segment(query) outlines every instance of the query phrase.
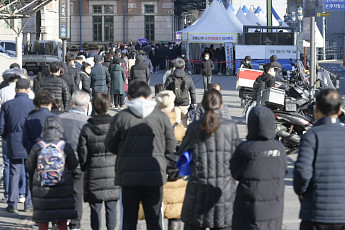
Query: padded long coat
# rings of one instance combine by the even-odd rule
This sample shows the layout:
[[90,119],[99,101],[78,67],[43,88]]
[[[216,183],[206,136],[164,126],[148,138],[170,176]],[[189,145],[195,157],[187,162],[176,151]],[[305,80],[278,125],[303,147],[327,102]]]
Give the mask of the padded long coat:
[[236,125],[233,121],[221,118],[221,113],[217,111],[220,123],[217,131],[209,138],[205,140],[200,129],[200,125],[202,120],[191,123],[187,130],[186,135],[181,145],[180,153],[189,150],[192,156],[191,169],[191,174],[189,178],[182,210],[181,218],[184,223],[200,228],[225,228],[231,226],[232,220],[233,204],[235,196],[236,184],[231,175],[230,168],[230,160],[232,155],[235,150],[238,143],[238,133]]
[[232,230],[278,230],[282,229],[282,224],[284,204],[285,177],[287,168],[287,162],[285,150],[282,143],[274,139],[275,135],[275,121],[274,114],[267,107],[257,106],[251,110],[248,120],[248,132],[247,141],[241,143],[237,148],[231,160],[231,171],[234,178],[239,181],[236,197],[234,205],[233,221]]
[[109,128],[112,117],[108,115],[96,115],[95,117],[88,119],[88,123],[84,125],[81,131],[77,148],[81,169],[85,172],[84,177],[84,201],[92,203],[106,201],[119,200],[119,187],[115,185],[115,171],[116,155],[105,151],[105,145],[104,143],[105,137]]
[[[32,219],[37,222],[52,222],[65,221],[70,219],[77,218],[77,212],[74,206],[73,181],[71,171],[77,167],[78,163],[72,148],[67,142],[64,148],[64,152],[66,156],[65,161],[65,168],[62,181],[55,186],[41,186],[41,181],[37,179],[37,174],[34,172],[37,167],[37,160],[38,154],[41,148],[37,143],[33,146],[26,162],[26,166],[28,167],[33,184],[32,193],[32,198],[34,210]],[[57,144],[63,137],[63,130],[61,122],[58,117],[48,117],[45,122],[43,133],[43,140],[47,143],[53,143]]]

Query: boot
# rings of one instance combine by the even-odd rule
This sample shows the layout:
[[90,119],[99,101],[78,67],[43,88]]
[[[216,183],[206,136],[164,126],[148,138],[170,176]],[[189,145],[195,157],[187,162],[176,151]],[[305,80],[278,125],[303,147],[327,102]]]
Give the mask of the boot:
[[181,226],[181,222],[180,219],[169,219],[168,222],[168,230],[180,230]]

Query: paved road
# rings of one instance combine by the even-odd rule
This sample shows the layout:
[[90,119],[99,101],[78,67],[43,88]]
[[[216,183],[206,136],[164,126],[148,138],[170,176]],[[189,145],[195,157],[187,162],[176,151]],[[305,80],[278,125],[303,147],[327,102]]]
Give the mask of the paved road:
[[[223,76],[214,76],[213,81],[222,84],[223,103],[229,106],[233,120],[237,123],[239,132],[241,138],[245,139],[247,131],[242,113],[242,108],[238,96],[238,92],[235,88],[236,81],[235,77]],[[299,223],[298,214],[300,205],[295,194],[294,194],[292,186],[292,175],[293,165],[297,155],[290,155],[288,158],[289,168],[289,172],[286,177],[284,220],[284,230],[294,230],[298,229]],[[33,222],[29,220],[31,218],[29,214],[21,212],[18,214],[9,214],[4,211],[6,204],[0,204],[0,230],[17,229],[32,229]],[[202,79],[200,75],[193,75],[192,77],[197,89],[197,101],[200,102],[202,98],[203,92]],[[87,204],[84,204],[84,213],[82,223],[82,229],[86,230],[90,228],[89,208]],[[153,74],[151,81],[151,86],[161,82],[163,71],[161,71],[157,74]],[[144,221],[140,221],[138,225],[138,229],[146,229]],[[19,203],[18,209],[23,210],[23,205]],[[104,219],[103,220],[103,229],[106,229]],[[116,112],[111,111],[111,115]]]

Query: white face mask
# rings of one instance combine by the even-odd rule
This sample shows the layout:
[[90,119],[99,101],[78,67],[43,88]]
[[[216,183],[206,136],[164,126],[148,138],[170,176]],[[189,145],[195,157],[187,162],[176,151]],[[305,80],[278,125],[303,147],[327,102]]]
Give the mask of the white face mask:
[[250,64],[250,61],[246,61],[247,64]]
[[206,55],[205,60],[209,60],[209,56],[208,58]]
[[85,72],[88,74],[92,73],[91,72],[91,70],[92,69],[89,68],[85,69]]

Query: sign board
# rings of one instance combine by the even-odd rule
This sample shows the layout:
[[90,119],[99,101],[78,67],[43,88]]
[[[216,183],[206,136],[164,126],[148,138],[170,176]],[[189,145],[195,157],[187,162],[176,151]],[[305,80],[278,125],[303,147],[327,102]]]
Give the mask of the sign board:
[[182,39],[182,33],[180,32],[176,32],[176,41],[177,43],[181,43]]
[[63,40],[69,39],[70,37],[70,0],[60,0],[59,3],[59,38]]
[[324,10],[345,10],[345,0],[324,0]]
[[328,13],[317,13],[317,17],[329,17],[330,15],[329,11]]
[[223,43],[228,42],[237,43],[237,33],[210,33],[212,34],[206,33],[188,33],[189,39],[189,43]]
[[229,42],[225,43],[224,42],[225,50],[226,64],[226,68],[228,69],[232,69],[232,70],[234,69],[233,62],[233,43]]
[[295,59],[296,57],[296,46],[292,46],[270,45],[264,46],[266,45],[236,45],[235,48],[235,59],[242,59],[246,56],[249,55],[253,59],[269,59],[272,55],[276,55],[279,59],[291,59],[289,58]]
[[138,39],[139,44],[142,44],[147,43],[147,39],[145,38],[141,39]]

